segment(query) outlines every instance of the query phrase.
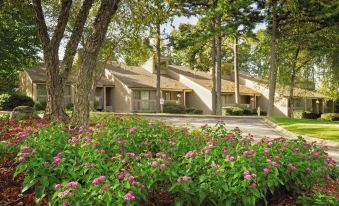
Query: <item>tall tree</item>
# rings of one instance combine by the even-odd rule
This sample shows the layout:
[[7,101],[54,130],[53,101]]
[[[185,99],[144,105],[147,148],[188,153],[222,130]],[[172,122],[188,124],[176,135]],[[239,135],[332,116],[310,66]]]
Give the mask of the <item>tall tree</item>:
[[93,31],[87,40],[84,46],[84,50],[80,60],[80,66],[77,77],[77,82],[75,88],[74,110],[71,122],[71,125],[75,127],[79,127],[81,126],[88,127],[89,123],[90,100],[92,97],[90,92],[92,85],[88,83],[94,81],[93,76],[96,65],[99,52],[101,48],[110,22],[112,17],[115,13],[117,11],[120,0],[102,0],[95,20],[93,24]]
[[93,3],[93,0],[84,0],[80,10],[77,14],[72,33],[66,46],[64,60],[60,63],[58,54],[60,45],[64,35],[65,29],[69,20],[72,1],[70,0],[62,0],[61,5],[57,19],[57,23],[51,36],[48,30],[42,5],[41,0],[32,0],[33,6],[36,16],[36,23],[38,27],[38,32],[40,40],[42,44],[44,63],[46,68],[47,78],[47,97],[48,101],[44,117],[48,119],[55,117],[65,121],[68,117],[64,110],[64,88],[66,80],[70,74],[73,62],[82,34],[88,15]]
[[32,7],[28,1],[12,0],[0,0],[0,93],[5,92],[14,92],[19,83],[18,72],[30,68],[40,60],[38,55],[40,50],[40,43],[36,34],[37,32],[35,25],[34,12],[32,11]]

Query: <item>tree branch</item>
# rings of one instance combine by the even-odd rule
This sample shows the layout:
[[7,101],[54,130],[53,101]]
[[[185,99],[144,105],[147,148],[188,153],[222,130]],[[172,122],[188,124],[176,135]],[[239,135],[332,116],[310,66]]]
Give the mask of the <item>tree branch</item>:
[[57,24],[53,34],[53,36],[51,40],[51,48],[54,49],[58,50],[60,45],[60,43],[63,37],[66,25],[67,25],[70,13],[71,6],[72,4],[72,0],[62,0],[62,5],[59,13],[58,18]]
[[38,31],[39,37],[43,47],[44,52],[46,52],[48,48],[50,41],[44,15],[43,12],[41,4],[41,0],[32,0],[32,4],[36,15],[36,22],[38,27]]
[[79,43],[81,39],[84,27],[85,24],[88,17],[89,12],[92,7],[93,3],[93,0],[85,0],[76,18],[74,27],[69,41],[66,46],[65,53],[61,69],[61,74],[63,78],[67,78],[72,67],[73,62],[75,54],[76,54]]

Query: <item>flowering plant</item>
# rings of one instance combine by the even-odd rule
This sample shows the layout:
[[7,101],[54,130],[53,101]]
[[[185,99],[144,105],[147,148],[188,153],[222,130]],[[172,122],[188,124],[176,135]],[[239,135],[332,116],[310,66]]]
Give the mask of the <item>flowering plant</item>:
[[81,128],[77,130],[68,129],[62,124],[40,129],[37,135],[30,134],[22,141],[21,150],[16,160],[19,164],[15,175],[26,172],[23,191],[34,186],[38,200],[47,195],[48,199],[52,204],[61,205],[83,204],[88,205],[144,205],[148,202],[154,202],[158,204],[197,205],[232,205],[236,204],[247,205],[254,205],[260,201],[265,202],[268,195],[283,187],[289,190],[297,191],[308,189],[328,176],[333,167],[334,162],[321,147],[317,147],[314,143],[309,144],[303,139],[289,140],[282,138],[272,140],[264,139],[258,142],[254,142],[251,135],[243,136],[238,128],[229,130],[221,122],[215,127],[206,127],[192,131],[168,126],[160,122],[150,122],[144,118],[136,116],[114,116],[88,129]]

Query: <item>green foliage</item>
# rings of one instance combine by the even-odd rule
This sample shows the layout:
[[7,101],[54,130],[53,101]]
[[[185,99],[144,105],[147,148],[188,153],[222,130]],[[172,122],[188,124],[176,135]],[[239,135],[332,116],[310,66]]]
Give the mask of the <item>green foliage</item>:
[[294,110],[293,113],[294,118],[301,119],[316,119],[320,117],[320,115],[309,111],[299,110]]
[[45,110],[46,106],[47,106],[47,102],[43,101],[41,102],[37,101],[36,103],[35,101],[34,109],[37,111],[41,111]]
[[5,113],[0,113],[0,121],[5,121],[9,120],[10,115],[6,113],[4,114]]
[[14,89],[18,87],[18,72],[35,64],[39,59],[38,55],[40,44],[37,37],[37,29],[36,31],[33,9],[28,1],[12,0],[2,0],[0,3],[0,72],[0,93],[5,92],[14,92]]
[[311,205],[318,206],[334,206],[338,205],[338,200],[336,196],[327,195],[320,192],[316,192],[308,196],[307,195],[299,196],[297,202],[302,205],[307,206]]
[[0,108],[2,108],[2,110],[11,110],[18,106],[28,106],[33,107],[34,105],[34,101],[29,97],[28,96],[16,93],[10,93],[12,94],[3,93],[5,94],[0,94]]
[[226,107],[222,107],[222,114],[225,115],[243,115],[244,113],[244,109],[239,107],[231,106],[224,106]]
[[190,108],[186,108],[186,113],[189,114],[202,114],[203,112],[204,111],[200,109]]
[[339,121],[339,113],[325,113],[323,114],[322,114],[320,118],[323,120],[334,121]]
[[186,109],[184,105],[178,104],[171,102],[167,102],[163,105],[163,109],[164,113],[171,113],[178,114],[182,114],[186,113]]
[[[90,130],[68,130],[65,125],[54,124],[49,127],[40,129],[37,134],[27,133],[21,145],[21,150],[16,160],[19,161],[15,176],[25,171],[24,190],[35,187],[37,199],[46,195],[51,205],[61,205],[64,200],[72,204],[101,205],[142,205],[164,201],[163,196],[169,197],[166,201],[175,202],[180,205],[254,205],[282,187],[297,192],[311,189],[315,183],[321,183],[323,177],[329,174],[328,169],[333,167],[333,163],[322,148],[317,147],[314,143],[308,144],[301,138],[293,140],[282,139],[268,140],[263,140],[261,144],[254,143],[250,137],[243,137],[238,129],[229,130],[221,123],[212,128],[207,127],[191,132],[187,130],[170,127],[161,122],[150,122],[144,118],[136,116],[122,116],[110,117],[106,116],[103,123],[99,123]],[[58,195],[67,194],[61,199]],[[330,165],[323,164],[326,159]],[[102,188],[107,185],[107,190]]]
[[66,110],[71,111],[73,110],[74,106],[74,104],[72,103],[70,103],[66,105]]

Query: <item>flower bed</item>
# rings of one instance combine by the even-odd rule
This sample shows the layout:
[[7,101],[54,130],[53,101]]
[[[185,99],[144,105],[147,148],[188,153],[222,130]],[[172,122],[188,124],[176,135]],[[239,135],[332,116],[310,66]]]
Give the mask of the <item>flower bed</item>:
[[36,198],[41,199],[46,195],[51,204],[62,205],[204,205],[253,205],[267,202],[267,197],[282,189],[292,191],[297,193],[312,188],[315,183],[322,183],[334,168],[334,161],[320,148],[313,144],[306,143],[303,139],[293,140],[280,139],[270,140],[264,139],[256,144],[250,136],[240,136],[239,129],[227,130],[222,123],[213,128],[206,127],[190,132],[184,129],[172,128],[160,122],[152,123],[143,118],[135,116],[108,118],[103,122],[88,130],[81,129],[77,131],[66,129],[64,125],[53,124],[49,127],[40,129],[37,134],[29,134],[21,135],[24,139],[19,147],[21,151],[16,159],[19,164],[15,175],[26,172],[23,191],[34,186]]

